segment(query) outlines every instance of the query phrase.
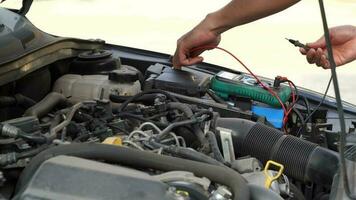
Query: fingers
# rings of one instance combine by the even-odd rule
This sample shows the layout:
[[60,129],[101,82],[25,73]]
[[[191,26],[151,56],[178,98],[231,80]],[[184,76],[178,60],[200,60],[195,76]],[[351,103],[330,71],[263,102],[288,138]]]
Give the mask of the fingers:
[[206,49],[200,49],[198,50],[193,50],[190,54],[191,57],[196,57],[203,53]]
[[203,57],[199,56],[195,57],[191,57],[193,58],[189,57],[184,59],[181,59],[179,63],[181,64],[177,65],[174,65],[175,68],[180,68],[182,66],[186,66],[193,65],[199,63],[203,61]]
[[172,64],[174,68],[179,69],[181,68],[182,64],[181,65],[181,60],[184,60],[182,59],[181,59],[181,55],[182,55],[179,48],[177,46],[177,48],[174,55],[172,59]]
[[306,57],[309,64],[314,64],[316,59],[315,57],[316,55],[316,51],[314,49],[310,49],[306,54]]
[[199,56],[190,57],[189,52],[182,51],[182,50],[178,48],[173,58],[172,63],[174,68],[179,69],[183,66],[187,66],[192,65],[199,63],[200,63],[203,61],[203,57]]
[[188,58],[185,64],[186,65],[192,65],[200,63],[203,61],[203,57],[201,56],[196,56],[198,57]]
[[203,56],[198,56],[206,50],[209,50],[206,48],[196,48],[196,50],[184,47],[184,45],[183,43],[178,41],[177,49],[173,58],[173,62],[172,63],[174,68],[179,69],[183,66],[187,66],[197,64],[203,61]]
[[324,50],[320,48],[316,49],[311,49],[308,51],[307,51],[304,49],[300,49],[301,54],[306,55],[306,58],[309,64],[316,64],[316,65],[325,69],[329,69],[330,67],[329,60],[328,62],[327,56]]
[[306,55],[307,53],[307,52],[304,48],[300,48],[299,50],[302,55]]
[[325,37],[323,36],[316,41],[311,43],[307,43],[306,45],[311,48],[317,49],[320,48],[325,48],[326,46]]
[[321,60],[322,64],[321,66],[325,69],[330,69],[330,64],[327,58],[327,56],[323,55],[322,58],[322,62]]
[[318,48],[316,52],[315,60],[315,64],[320,67],[322,66],[322,58],[324,54],[322,49],[320,48]]

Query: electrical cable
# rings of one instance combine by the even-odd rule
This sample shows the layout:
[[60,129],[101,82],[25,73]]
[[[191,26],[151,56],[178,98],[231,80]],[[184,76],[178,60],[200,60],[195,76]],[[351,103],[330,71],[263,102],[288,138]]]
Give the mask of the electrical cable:
[[305,120],[303,116],[299,110],[294,107],[292,110],[297,116],[299,119],[303,127],[304,125],[305,127]]
[[[295,84],[291,81],[287,79],[286,81],[287,81],[292,91],[292,103],[289,109],[285,115],[283,121],[283,123],[284,127],[288,119],[289,114],[290,114],[294,107],[297,102],[298,102],[299,98],[299,92]],[[294,87],[294,92],[293,90]]]
[[[319,104],[315,107],[311,113],[305,118],[304,123],[305,124],[309,121],[315,112],[321,107],[324,102],[328,92],[331,85],[331,84],[333,77],[331,76],[328,83],[327,87],[323,95],[322,99]],[[300,133],[304,127],[303,125],[298,131],[296,135],[296,136],[300,136]]]
[[[283,119],[283,127],[284,127],[289,115],[291,112],[294,106],[299,100],[299,93],[297,88],[295,84],[291,81],[287,79],[286,80],[292,89],[291,84],[294,88],[295,92],[294,94],[293,89],[292,90],[292,103],[288,111],[284,104],[276,93],[270,88],[265,85],[244,63],[233,54],[227,50],[223,48],[215,46],[204,46],[202,47],[195,48],[191,51],[193,52],[195,51],[205,49],[203,50],[210,49],[217,49],[222,51],[230,55],[231,56],[243,66],[249,73],[251,75],[255,78],[258,84],[259,84],[271,94],[278,100],[284,112],[285,117]],[[316,107],[317,109],[314,109],[312,113],[309,114],[309,112],[308,112],[308,116],[302,124],[306,124],[309,120],[311,117],[316,111],[323,103],[329,90],[331,81],[332,81],[332,77],[331,77],[324,95],[320,104]],[[303,127],[303,126],[298,130],[297,135],[299,135]],[[306,106],[308,110],[309,105],[306,105]]]
[[42,145],[35,149],[30,150],[25,152],[17,153],[17,159],[20,159],[27,158],[35,156],[41,152],[49,148],[51,146],[49,145],[46,144]]
[[207,46],[198,47],[193,49],[192,50],[191,52],[202,50],[217,49],[222,51],[228,54],[232,57],[238,62],[248,71],[250,75],[254,77],[254,78],[260,86],[266,90],[273,96],[277,99],[283,110],[286,115],[287,112],[286,107],[278,95],[269,87],[264,84],[249,68],[239,59],[232,53],[229,51],[223,48],[216,46],[211,46],[207,45]]
[[326,44],[328,55],[328,59],[331,67],[331,71],[333,82],[337,107],[337,111],[339,116],[340,126],[341,129],[339,143],[340,166],[340,172],[343,179],[343,185],[345,189],[345,192],[348,198],[352,199],[356,199],[356,195],[351,192],[349,185],[346,167],[345,153],[346,137],[346,128],[344,116],[344,112],[341,97],[339,86],[338,82],[336,69],[336,65],[335,61],[333,57],[333,53],[331,41],[326,16],[323,0],[319,0],[319,4],[323,25],[324,33]]
[[292,105],[289,107],[292,107],[296,102],[296,93],[297,92],[293,91],[293,87],[291,83],[289,82],[288,84],[291,89],[292,93]]
[[214,91],[210,89],[209,89],[206,91],[209,96],[216,102],[219,103],[226,105],[227,105],[227,103],[217,95],[216,95]]
[[160,133],[156,136],[157,141],[161,140],[164,137],[168,135],[171,130],[177,127],[181,126],[188,125],[200,122],[195,118],[187,120],[171,123]]
[[209,131],[206,134],[207,139],[208,137],[208,143],[209,141],[210,148],[213,154],[214,159],[215,159],[220,162],[225,163],[226,163],[224,158],[219,148],[217,141],[216,136],[213,132]]
[[130,133],[126,130],[125,129],[113,124],[107,124],[107,126],[111,128],[116,129],[126,134],[127,135]]
[[307,110],[307,112],[308,116],[309,116],[311,112],[310,105],[309,101],[308,100],[305,96],[301,96],[304,103],[304,105]]

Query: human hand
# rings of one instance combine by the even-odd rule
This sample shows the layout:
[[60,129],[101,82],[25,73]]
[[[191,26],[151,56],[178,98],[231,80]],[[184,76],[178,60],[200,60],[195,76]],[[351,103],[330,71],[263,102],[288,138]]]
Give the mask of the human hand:
[[[356,27],[349,25],[344,26],[340,26],[336,27],[330,29],[330,35],[333,51],[333,55],[336,65],[340,66],[350,62],[356,59]],[[323,36],[314,43],[308,43],[307,45],[311,49],[307,51],[301,47],[300,52],[304,55],[306,55],[307,61],[311,64],[315,64],[326,69],[330,69],[330,64],[327,58],[327,50],[326,46],[325,37]]]
[[190,31],[181,37],[177,42],[177,47],[172,61],[173,63],[173,67],[177,68],[181,68],[181,66],[185,66],[192,65],[199,63],[203,61],[203,57],[199,55],[206,50],[211,49],[219,44],[221,39],[220,33],[214,31],[209,28],[209,22],[207,19],[200,23],[200,24]]

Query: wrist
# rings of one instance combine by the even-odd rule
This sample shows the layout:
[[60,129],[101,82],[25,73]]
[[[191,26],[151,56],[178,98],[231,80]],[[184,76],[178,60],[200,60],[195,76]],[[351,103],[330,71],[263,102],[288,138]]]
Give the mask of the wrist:
[[206,28],[208,31],[216,35],[219,35],[231,28],[225,23],[225,22],[224,18],[219,11],[217,11],[212,13],[211,13],[206,16],[202,23]]

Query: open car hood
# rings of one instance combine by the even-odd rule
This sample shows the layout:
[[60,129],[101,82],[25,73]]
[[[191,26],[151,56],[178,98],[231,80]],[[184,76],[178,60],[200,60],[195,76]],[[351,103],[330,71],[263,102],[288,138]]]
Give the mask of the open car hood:
[[[281,108],[264,99],[274,99],[256,84],[250,83],[251,77],[245,73],[206,63],[190,66],[178,71],[171,68],[170,55],[139,49],[105,43],[101,40],[86,40],[53,36],[38,29],[23,16],[33,1],[24,1],[23,15],[0,7],[0,183],[0,196],[9,199],[165,199],[169,200],[188,199],[213,199],[230,200],[303,198],[309,195],[319,196],[340,195],[337,179],[339,160],[337,149],[340,128],[334,98],[327,97],[320,108],[316,105],[322,100],[322,94],[298,87],[300,100],[293,104],[292,91],[287,85],[272,88],[284,94],[285,106],[291,107],[291,114],[286,117]],[[349,133],[347,158],[351,160],[356,158],[354,144],[356,109],[354,105],[343,102]],[[241,78],[223,82],[218,76],[221,72]],[[260,77],[267,85],[273,85],[273,80]],[[267,176],[277,176],[269,183],[265,181]],[[241,90],[250,92],[243,96]]]
[[[22,7],[18,10],[15,11],[19,14],[19,15],[24,16],[27,14],[30,9],[33,2],[33,0],[22,0]],[[0,4],[1,3],[5,1],[7,0],[1,0]]]

